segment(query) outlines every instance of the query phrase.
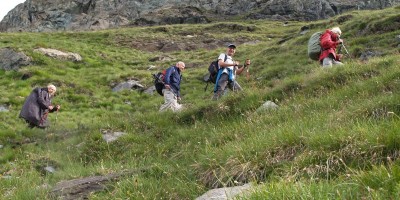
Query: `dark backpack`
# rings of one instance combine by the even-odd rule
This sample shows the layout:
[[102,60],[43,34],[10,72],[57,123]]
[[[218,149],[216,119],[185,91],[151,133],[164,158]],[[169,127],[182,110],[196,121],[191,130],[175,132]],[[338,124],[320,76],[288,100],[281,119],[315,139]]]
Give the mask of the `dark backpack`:
[[322,47],[321,49],[320,42],[320,38],[322,34],[322,32],[317,32],[313,34],[312,35],[308,42],[308,56],[313,60],[314,60],[318,61],[321,53]]
[[[218,63],[218,59],[212,62],[211,63],[208,68],[209,76],[208,74],[208,79],[206,80],[207,84],[205,88],[206,91],[208,86],[208,85],[210,82],[215,84],[216,82],[217,77],[218,75],[218,71],[221,69]],[[227,60],[227,56],[225,53],[224,62]]]
[[164,88],[164,84],[166,72],[166,70],[163,70],[163,71],[156,74],[153,74],[155,87],[157,92],[158,93],[162,96],[163,96],[162,89]]

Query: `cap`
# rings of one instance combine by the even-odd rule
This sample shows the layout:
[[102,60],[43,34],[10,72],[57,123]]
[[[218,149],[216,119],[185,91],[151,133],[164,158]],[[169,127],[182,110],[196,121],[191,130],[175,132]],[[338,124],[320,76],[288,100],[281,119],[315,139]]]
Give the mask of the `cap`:
[[230,44],[229,43],[228,48],[235,48],[236,50],[236,46],[234,44]]

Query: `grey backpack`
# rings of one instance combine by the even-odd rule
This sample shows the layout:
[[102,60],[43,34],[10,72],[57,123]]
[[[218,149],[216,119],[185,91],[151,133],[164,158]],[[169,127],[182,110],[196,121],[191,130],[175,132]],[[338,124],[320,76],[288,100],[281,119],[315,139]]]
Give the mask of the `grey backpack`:
[[308,56],[313,60],[317,60],[318,62],[321,53],[322,47],[321,49],[320,42],[320,38],[322,34],[322,32],[317,32],[313,34],[312,35],[308,42]]

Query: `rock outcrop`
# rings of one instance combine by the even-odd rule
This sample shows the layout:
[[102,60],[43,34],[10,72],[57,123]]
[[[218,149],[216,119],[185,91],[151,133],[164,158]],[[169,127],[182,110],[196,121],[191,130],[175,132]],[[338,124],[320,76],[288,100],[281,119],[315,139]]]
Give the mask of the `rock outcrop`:
[[17,70],[21,67],[26,66],[31,64],[31,58],[27,56],[22,52],[15,51],[14,49],[8,47],[6,48],[1,48],[0,51],[0,69],[9,70]]
[[249,193],[252,188],[255,188],[250,184],[249,183],[242,186],[229,187],[213,189],[205,193],[201,196],[196,198],[195,200],[223,200],[234,199],[237,197],[243,197],[247,194],[245,193]]
[[61,60],[68,60],[76,62],[78,62],[82,61],[82,57],[79,54],[70,52],[64,52],[54,49],[39,48],[34,50],[34,52],[37,52],[43,54],[47,56]]
[[256,19],[299,20],[314,20],[327,18],[350,10],[363,9],[379,9],[400,4],[400,0],[257,0],[253,1],[247,0],[240,1],[232,0],[227,0],[223,1],[217,0],[127,0],[124,1],[118,0],[26,0],[25,3],[19,5],[7,14],[0,23],[0,31],[29,31],[34,32],[72,30],[95,30],[119,27],[123,26],[146,25],[176,24],[185,23],[207,23],[217,18],[222,20],[234,16],[239,16],[243,18]]

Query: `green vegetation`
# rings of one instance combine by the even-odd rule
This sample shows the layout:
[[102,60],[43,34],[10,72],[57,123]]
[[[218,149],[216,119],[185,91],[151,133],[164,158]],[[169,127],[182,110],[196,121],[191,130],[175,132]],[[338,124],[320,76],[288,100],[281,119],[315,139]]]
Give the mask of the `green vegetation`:
[[[25,33],[0,33],[0,47],[11,47],[32,57],[34,65],[15,71],[0,71],[0,105],[8,105],[10,112],[0,112],[0,177],[0,193],[3,199],[50,199],[51,188],[60,181],[132,170],[139,171],[110,184],[108,190],[91,194],[90,199],[193,199],[211,188],[238,185],[251,182],[258,185],[248,198],[255,199],[396,199],[400,193],[399,153],[400,149],[400,75],[399,38],[400,33],[398,7],[377,11],[356,11],[324,21],[312,22],[289,22],[285,27],[281,22],[260,20],[200,25],[181,25],[129,28],[91,32]],[[204,92],[205,83],[201,81],[209,63],[225,50],[224,46],[211,50],[203,48],[168,52],[146,51],[143,47],[157,41],[172,41],[176,44],[194,44],[221,41],[237,43],[242,41],[237,50],[236,59],[243,62],[247,58],[252,58],[251,80],[239,76],[239,81],[246,91],[239,94],[230,94],[217,102],[211,102],[211,89]],[[152,74],[179,61],[184,61],[187,67],[182,85],[183,103],[188,109],[180,113],[157,113],[164,99],[157,94],[151,95],[135,90],[118,92],[110,91],[117,83],[130,79],[138,80],[147,87],[152,85]],[[315,62],[307,58],[307,41],[311,34],[337,25],[341,27],[346,46],[353,57],[344,59],[345,67],[323,69]],[[58,95],[52,101],[63,106],[58,114],[49,115],[52,126],[46,130],[30,129],[17,117],[24,101],[34,87],[43,86],[49,83],[58,85]],[[77,63],[53,59],[32,51],[40,47],[51,48],[78,53],[83,57],[83,61]],[[102,140],[102,131],[117,131],[128,133],[113,144]],[[268,99],[280,105],[278,110],[262,112],[255,111]],[[362,62],[357,59],[365,51],[381,52],[381,56]],[[49,163],[57,169],[55,173],[47,174],[38,169]],[[300,28],[307,25],[312,30],[301,36]],[[22,74],[32,74],[30,79],[21,80]],[[214,33],[217,26],[226,32]],[[160,56],[172,58],[168,60],[154,59]],[[157,69],[147,70],[153,64]]]

